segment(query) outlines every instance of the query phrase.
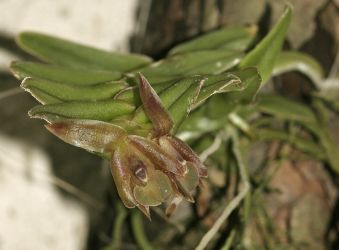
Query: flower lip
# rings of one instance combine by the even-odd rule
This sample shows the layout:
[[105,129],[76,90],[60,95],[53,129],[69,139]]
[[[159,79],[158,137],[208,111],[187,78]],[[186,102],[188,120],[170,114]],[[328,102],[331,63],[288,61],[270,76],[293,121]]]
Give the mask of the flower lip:
[[134,172],[134,174],[137,178],[139,180],[145,185],[147,184],[148,178],[146,170],[144,167],[138,167]]

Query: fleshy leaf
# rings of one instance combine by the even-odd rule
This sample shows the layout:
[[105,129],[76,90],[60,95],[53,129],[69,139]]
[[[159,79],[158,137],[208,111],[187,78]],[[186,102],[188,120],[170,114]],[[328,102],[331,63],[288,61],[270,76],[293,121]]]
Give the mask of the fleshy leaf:
[[58,65],[74,68],[86,68],[113,71],[119,71],[123,72],[132,70],[141,67],[150,63],[151,59],[145,56],[133,54],[127,54],[113,53],[83,45],[52,36],[33,32],[22,32],[17,39],[17,42],[20,47],[29,53],[43,60],[44,61]]
[[230,73],[240,79],[241,83],[240,89],[245,88],[243,91],[234,91],[215,96],[199,109],[191,113],[180,128],[181,134],[185,139],[189,133],[189,138],[198,136],[204,132],[214,131],[224,126],[228,119],[228,114],[236,108],[239,108],[239,104],[248,104],[253,100],[260,86],[261,80],[259,73],[255,68],[249,68],[242,70]]
[[[205,90],[203,85],[199,93],[203,93],[200,98],[199,95],[195,97],[197,92],[197,86],[193,86],[184,93],[173,105],[168,108],[170,114],[175,124],[174,131],[176,131],[187,115],[192,108],[196,108],[197,106],[202,104],[202,101],[207,99],[204,97],[210,97],[215,94],[222,93],[223,97],[223,103],[221,107],[224,111],[223,115],[227,115],[226,109],[234,107],[238,103],[247,103],[251,101],[259,88],[261,80],[260,76],[255,68],[250,68],[238,71],[225,73],[217,76],[209,77],[207,87],[208,91],[204,92]],[[220,77],[224,77],[224,81],[221,81]],[[195,98],[196,103],[191,102]],[[215,84],[211,83],[215,80]],[[212,85],[216,88],[211,88]]]
[[292,9],[290,5],[287,5],[286,9],[278,21],[273,28],[264,39],[257,44],[254,49],[249,52],[243,59],[240,63],[240,68],[244,68],[253,66],[258,68],[258,70],[263,80],[262,84],[265,84],[269,78],[273,69],[275,63],[282,48],[283,42],[292,17]]
[[188,76],[198,74],[215,74],[220,73],[229,69],[238,64],[243,54],[239,52],[215,51],[200,51],[198,52],[193,52],[177,55],[172,56],[160,61],[154,63],[139,71],[147,78],[149,82],[158,82],[162,78],[163,80],[178,79],[178,77]]
[[22,80],[27,77],[31,77],[44,79],[52,81],[64,83],[68,84],[85,85],[89,85],[111,81],[120,79],[123,75],[119,72],[89,69],[76,69],[67,67],[37,63],[29,62],[13,62],[10,67],[14,75],[20,80]]
[[256,33],[256,28],[254,27],[247,28],[243,27],[225,27],[208,33],[191,40],[187,42],[182,43],[170,50],[169,54],[172,55],[181,53],[185,53],[194,51],[209,50],[214,50],[218,49],[222,50],[239,51],[244,51],[249,45],[253,40]]
[[[21,87],[28,91],[34,96],[38,95],[39,93],[36,94],[36,90],[41,91],[62,101],[94,101],[107,99],[111,98],[112,99],[114,95],[123,89],[128,85],[121,81],[115,82],[111,82],[103,83],[91,86],[85,86],[73,85],[55,82],[39,79],[31,78],[27,78],[22,82]],[[49,104],[48,100],[44,100],[44,104]]]
[[229,109],[233,109],[231,107],[236,105],[237,103],[246,104],[247,104],[253,101],[259,89],[262,82],[262,80],[261,76],[257,70],[256,68],[248,68],[234,72],[231,73],[236,76],[237,76],[246,87],[245,90],[241,91],[232,92],[224,94],[225,105],[229,105]]
[[49,104],[62,103],[63,101],[59,99],[58,98],[48,94],[40,90],[33,87],[32,87],[28,90],[26,89],[36,100],[42,104]]
[[98,101],[94,102],[84,101],[61,103],[51,104],[33,107],[29,112],[30,117],[46,119],[48,121],[52,122],[61,118],[86,119],[92,120],[109,121],[120,116],[130,114],[134,110],[134,106],[122,101],[110,100],[105,101]]
[[310,56],[306,54],[300,52],[292,51],[285,51],[280,53],[275,63],[273,71],[273,75],[278,75],[290,71],[298,71],[308,77],[317,85],[315,86],[320,86],[322,78],[323,78],[324,74],[323,70],[320,64],[314,59]]
[[[172,104],[176,102],[179,97],[185,93],[192,85],[194,86],[198,86],[199,82],[204,78],[198,77],[191,77],[189,78],[183,79],[174,83],[173,83],[167,88],[164,91],[160,91],[159,96],[161,100],[163,107],[167,110]],[[135,115],[133,119],[133,121],[140,123],[144,123],[148,121],[148,117],[144,111],[142,106],[136,110]],[[154,88],[157,89],[158,85],[155,85]]]

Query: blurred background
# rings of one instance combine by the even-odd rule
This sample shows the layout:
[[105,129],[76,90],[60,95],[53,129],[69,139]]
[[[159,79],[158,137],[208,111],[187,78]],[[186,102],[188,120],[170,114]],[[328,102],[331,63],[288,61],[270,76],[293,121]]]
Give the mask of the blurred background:
[[[41,121],[28,119],[27,112],[36,102],[19,88],[19,83],[9,72],[10,61],[30,58],[15,46],[15,37],[19,32],[28,30],[42,32],[112,51],[145,53],[156,59],[162,58],[172,46],[187,39],[222,26],[229,26],[259,24],[259,38],[266,34],[283,10],[286,1],[246,0],[166,0],[122,0],[118,1],[104,0],[76,0],[72,1],[60,0],[0,0],[0,250],[16,249],[20,250],[61,249],[66,250],[99,249],[110,242],[111,223],[114,218],[114,205],[107,198],[108,192],[113,186],[113,182],[102,181],[110,176],[106,163],[97,157],[60,141],[43,129]],[[324,68],[325,74],[329,81],[338,75],[339,19],[339,0],[289,0],[294,8],[294,16],[284,48],[304,51],[317,59]],[[308,91],[308,83],[299,74],[289,73],[272,80],[274,88],[292,98],[298,98]],[[331,127],[335,140],[339,145],[339,124],[337,120]],[[316,240],[320,230],[327,230],[323,228],[317,228],[314,232],[306,233],[303,237],[309,237],[309,241]],[[336,206],[336,188],[330,185],[329,190],[332,203]],[[132,240],[127,237],[124,249],[137,249]],[[287,179],[294,176],[288,165],[282,174]],[[279,185],[286,188],[290,183],[280,179]],[[332,217],[333,223],[337,223],[337,215],[327,214]],[[333,250],[339,243],[334,240]],[[324,249],[315,243],[316,249]]]

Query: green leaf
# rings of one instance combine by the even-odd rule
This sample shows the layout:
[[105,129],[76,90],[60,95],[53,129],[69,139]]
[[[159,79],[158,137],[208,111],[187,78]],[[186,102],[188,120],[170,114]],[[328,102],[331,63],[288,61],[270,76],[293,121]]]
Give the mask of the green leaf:
[[28,90],[29,89],[24,89],[27,91],[39,102],[42,104],[49,104],[60,103],[63,101],[59,99],[58,98],[48,94],[40,90],[33,87],[32,87]]
[[[139,94],[139,87],[137,86],[133,86],[131,87],[125,88],[125,89],[121,91],[116,95],[115,95],[114,99],[119,100],[120,100],[132,103],[136,106],[138,106],[142,103],[141,102]],[[166,83],[152,85],[152,87],[158,94],[165,90],[174,84],[175,84],[175,81],[172,81],[168,82],[164,82]]]
[[223,82],[218,81],[217,83],[205,88],[204,87],[198,92],[199,87],[193,85],[182,95],[178,98],[176,102],[171,105],[168,110],[173,120],[174,124],[173,131],[176,131],[181,124],[191,111],[201,105],[205,100],[213,95],[221,93],[225,93],[229,91],[236,91],[240,90],[244,88],[244,83],[241,82],[239,78],[234,75],[230,73],[225,73],[224,76],[225,78]]
[[66,118],[79,119],[84,119],[106,121],[110,121],[116,118],[121,116],[130,114],[135,109],[134,106],[122,101],[110,100],[103,101],[98,101],[94,102],[84,101],[62,103],[42,105],[35,107],[29,111],[29,115],[34,118],[40,118],[52,122],[57,120],[61,120]]
[[45,64],[28,62],[13,62],[10,67],[14,75],[20,80],[22,80],[27,77],[32,77],[44,79],[52,81],[70,84],[85,85],[90,85],[109,81],[121,79],[123,74],[119,72],[99,70],[87,69],[74,69],[72,68]]
[[234,74],[231,72],[227,73],[225,73],[220,75],[214,76],[210,76],[205,79],[201,89],[191,109],[194,109],[199,106],[210,97],[213,95],[222,93],[226,93],[236,91],[240,91],[244,90],[247,86],[247,82],[241,80],[237,75],[238,72],[234,72]]
[[191,40],[187,42],[182,43],[170,50],[169,54],[171,55],[196,51],[209,50],[214,50],[218,49],[236,51],[243,51],[249,46],[253,39],[256,33],[256,27],[252,27],[248,28],[244,27],[225,27],[208,33]]
[[171,79],[176,79],[184,76],[188,76],[198,74],[217,74],[227,70],[233,67],[239,63],[242,53],[238,52],[212,51],[201,51],[197,52],[193,52],[177,55],[172,56],[162,60],[154,63],[139,71],[153,84],[161,79],[163,81]]
[[280,53],[275,63],[273,71],[273,75],[278,75],[290,71],[298,71],[306,76],[313,82],[319,87],[324,76],[323,70],[321,66],[315,59],[308,55],[300,52],[290,51],[285,51]]
[[[243,70],[232,72],[229,74],[240,80],[241,83],[238,90],[242,91],[234,91],[221,94],[223,95],[214,96],[209,101],[196,111],[192,112],[182,125],[180,129],[184,136],[190,134],[189,137],[195,137],[201,134],[201,133],[214,131],[223,127],[227,123],[229,118],[228,115],[242,104],[246,104],[252,100],[260,85],[261,80],[260,76],[255,68],[248,68]],[[229,88],[237,86],[238,84],[230,85]]]
[[317,134],[316,134],[320,143],[326,154],[328,162],[333,171],[339,174],[339,158],[338,156],[336,144],[334,142],[331,136],[326,129],[327,128],[320,128],[317,132]]
[[33,32],[22,32],[17,39],[17,43],[22,49],[44,61],[54,64],[74,68],[86,68],[113,71],[121,71],[123,72],[132,70],[146,65],[150,63],[151,59],[145,56],[133,54],[127,54],[113,53],[83,45],[73,42],[51,36]]
[[[202,79],[201,77],[189,77],[191,78],[184,79],[177,82],[173,84],[162,92],[158,94],[161,100],[161,102],[164,108],[167,109],[174,103],[176,102],[178,98],[184,94],[193,84],[196,89],[196,87]],[[134,121],[138,123],[145,123],[149,120],[148,119],[144,111],[142,106],[136,110],[133,120]],[[186,107],[183,108],[187,108],[187,105]]]
[[332,91],[332,93],[327,92],[329,91],[324,91],[324,93],[314,93],[315,97],[320,99],[331,109],[335,112],[339,113],[339,99],[334,96],[330,96],[332,95],[336,95],[338,91],[336,93],[334,88]]
[[[237,91],[243,89],[244,85],[237,76],[231,73],[224,73],[220,75],[200,76],[187,78],[179,81],[163,91],[159,95],[163,105],[168,111],[174,123],[174,131],[177,128],[188,114],[191,109],[195,108],[212,95],[229,91]],[[149,122],[142,106],[137,109],[133,121],[140,124]]]
[[305,105],[284,97],[276,95],[261,95],[258,99],[257,107],[261,111],[268,114],[273,115],[279,118],[296,121],[306,123],[316,123],[316,119],[315,115],[310,108]]
[[[30,78],[26,78],[21,85],[24,89],[28,91],[34,96],[36,95],[35,91],[38,90],[56,98],[62,101],[93,101],[102,100],[106,99],[113,98],[116,93],[127,87],[127,84],[121,81],[102,83],[91,86],[83,86],[73,85],[55,82],[40,79]],[[45,101],[44,103],[49,103]]]
[[263,80],[263,85],[268,80],[271,74],[276,60],[282,48],[283,42],[289,25],[291,20],[292,14],[292,10],[290,5],[287,6],[279,21],[269,33],[261,42],[256,45],[254,49],[247,54],[240,63],[240,68],[243,68],[253,66],[257,67],[261,76]]
[[243,91],[226,93],[224,96],[225,106],[228,110],[232,110],[239,104],[248,104],[253,101],[259,89],[262,82],[262,79],[257,69],[255,68],[246,68],[232,73],[238,77],[241,81],[241,82],[245,83],[247,87]]

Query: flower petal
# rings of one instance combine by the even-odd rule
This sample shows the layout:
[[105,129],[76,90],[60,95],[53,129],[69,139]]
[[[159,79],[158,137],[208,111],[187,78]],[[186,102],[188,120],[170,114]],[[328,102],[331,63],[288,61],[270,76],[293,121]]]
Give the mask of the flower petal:
[[145,112],[152,123],[154,128],[153,131],[153,136],[156,137],[163,135],[165,135],[169,133],[171,129],[173,124],[172,120],[167,112],[163,106],[162,106],[160,98],[151,86],[145,77],[140,73],[139,76],[139,85],[140,97],[142,101]]
[[185,176],[178,176],[177,179],[179,183],[180,181],[181,186],[184,187],[187,192],[192,192],[199,184],[199,176],[198,171],[194,165],[192,163],[188,162],[187,163],[187,168],[188,170]]
[[127,162],[128,162],[126,156],[119,147],[114,153],[113,156],[111,163],[111,170],[114,181],[119,195],[124,204],[127,208],[133,208],[137,204],[134,198],[131,187],[131,173],[128,167]]
[[162,170],[162,171],[174,173],[174,174],[182,176],[184,175],[186,171],[186,167],[173,157],[169,155],[160,148],[156,143],[152,141],[139,136],[128,136],[128,139],[131,145],[133,146],[148,158],[157,168]]
[[64,141],[75,146],[80,147],[92,152],[103,153],[107,152],[112,150],[111,146],[116,145],[117,140],[128,135],[121,127],[108,123],[100,121],[92,120],[70,120],[72,119],[45,125],[46,128],[52,133]]
[[135,186],[134,189],[134,196],[136,201],[140,204],[144,206],[157,206],[164,202],[170,195],[172,191],[170,182],[168,178],[165,174],[158,170],[154,170],[156,171],[151,171],[150,176],[150,180],[145,187],[139,186]]
[[136,205],[139,210],[151,221],[150,211],[149,206],[145,206],[138,204]]
[[187,144],[178,138],[173,136],[166,136],[162,137],[162,140],[167,140],[172,146],[182,157],[184,159],[189,162],[193,163],[194,165],[197,169],[200,177],[207,177],[207,169],[200,160],[198,156],[196,154]]
[[165,213],[167,217],[169,217],[173,214],[177,207],[182,201],[183,200],[182,196],[174,196],[174,197],[170,202],[166,209]]

